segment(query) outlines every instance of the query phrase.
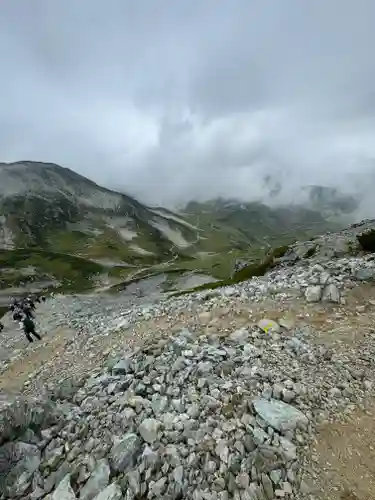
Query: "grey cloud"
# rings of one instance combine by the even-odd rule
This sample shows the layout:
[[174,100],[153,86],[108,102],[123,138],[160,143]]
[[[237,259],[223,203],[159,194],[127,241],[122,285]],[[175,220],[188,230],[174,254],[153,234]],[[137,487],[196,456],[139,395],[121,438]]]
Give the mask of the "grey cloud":
[[157,0],[151,2],[147,0],[80,0],[32,0],[4,0],[1,5],[0,28],[0,52],[2,61],[0,131],[1,161],[28,159],[60,163],[111,187],[120,187],[151,203],[177,204],[195,197],[203,198],[223,195],[256,198],[262,193],[263,177],[270,172],[294,189],[306,182],[342,183],[348,189],[347,174],[374,169],[375,147],[375,61],[372,54],[375,38],[372,25],[375,13],[373,0],[340,0],[305,2],[298,0],[272,1],[222,0],[216,2]]

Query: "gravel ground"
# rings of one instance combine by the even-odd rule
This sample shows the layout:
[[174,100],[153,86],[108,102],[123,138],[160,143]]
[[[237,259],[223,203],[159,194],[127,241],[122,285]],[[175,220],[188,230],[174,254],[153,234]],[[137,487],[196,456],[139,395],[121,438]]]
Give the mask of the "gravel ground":
[[[2,333],[0,423],[0,491],[3,498],[37,499],[140,500],[153,498],[207,500],[271,500],[275,498],[338,500],[375,498],[374,435],[370,428],[374,412],[375,306],[375,264],[372,256],[348,257],[319,254],[312,258],[282,265],[265,276],[223,289],[149,303],[130,303],[127,295],[56,296],[38,308],[38,327],[44,339],[29,346],[21,333],[8,318]],[[25,401],[12,394],[24,392]],[[351,452],[343,458],[346,447]]]

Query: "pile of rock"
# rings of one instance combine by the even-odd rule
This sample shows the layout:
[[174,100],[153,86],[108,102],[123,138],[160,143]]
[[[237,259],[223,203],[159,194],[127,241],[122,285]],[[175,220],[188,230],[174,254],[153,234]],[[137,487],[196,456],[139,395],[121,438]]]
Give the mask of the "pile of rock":
[[59,424],[43,429],[34,427],[1,447],[0,457],[8,456],[8,465],[3,466],[3,498],[67,500],[81,499],[90,500],[186,499],[203,500],[271,500],[275,498],[299,498],[308,493],[308,486],[304,481],[302,460],[317,421],[351,409],[353,403],[362,402],[372,387],[374,377],[366,359],[372,359],[374,352],[373,345],[367,346],[368,357],[358,358],[355,353],[335,358],[332,352],[309,342],[310,330],[291,331],[265,318],[257,327],[239,329],[226,337],[183,330],[173,337],[150,344],[119,359],[108,359],[108,372],[96,372],[84,382],[67,381],[56,388],[49,388],[50,396],[57,400],[62,416]]
[[280,261],[293,264],[305,259],[313,258],[320,260],[330,260],[363,254],[363,252],[375,252],[375,220],[364,220],[338,232],[326,233],[307,241],[298,241],[291,245]]

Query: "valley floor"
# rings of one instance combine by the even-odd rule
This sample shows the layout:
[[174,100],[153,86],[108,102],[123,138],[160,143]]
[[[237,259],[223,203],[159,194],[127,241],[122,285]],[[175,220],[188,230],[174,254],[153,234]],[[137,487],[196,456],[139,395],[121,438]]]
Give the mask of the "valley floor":
[[[303,450],[303,481],[298,498],[329,500],[369,500],[375,498],[375,409],[374,390],[375,374],[374,370],[375,348],[375,287],[367,284],[362,284],[347,291],[345,305],[311,304],[300,298],[277,300],[266,299],[258,303],[245,302],[240,297],[234,297],[229,306],[197,311],[183,310],[141,320],[128,326],[125,320],[117,329],[104,334],[73,329],[71,324],[55,326],[52,317],[56,312],[56,300],[51,309],[51,300],[38,308],[38,314],[44,333],[42,341],[29,346],[21,331],[9,321],[5,321],[6,329],[1,333],[2,355],[3,369],[0,380],[0,390],[6,392],[21,392],[34,395],[43,391],[44,384],[53,385],[68,377],[83,377],[101,369],[105,364],[109,354],[113,357],[140,345],[152,335],[153,340],[169,336],[183,328],[207,334],[213,333],[226,337],[232,332],[243,327],[253,327],[261,318],[268,318],[284,324],[286,337],[298,328],[305,328],[310,343],[332,350],[336,364],[353,362],[353,369],[365,370],[365,397],[358,402],[348,389],[348,411],[327,414],[316,426],[313,439]],[[335,390],[330,390],[330,397],[334,398]],[[14,359],[7,359],[11,352]],[[53,326],[48,332],[47,324]]]

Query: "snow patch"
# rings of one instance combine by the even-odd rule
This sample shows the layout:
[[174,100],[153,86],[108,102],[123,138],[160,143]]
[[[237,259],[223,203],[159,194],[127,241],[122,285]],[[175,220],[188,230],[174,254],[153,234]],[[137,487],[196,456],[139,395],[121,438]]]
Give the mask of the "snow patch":
[[209,283],[213,283],[218,280],[213,277],[208,275],[200,274],[191,274],[186,276],[182,276],[177,282],[177,289],[186,290]]
[[132,218],[124,216],[125,217],[113,217],[108,220],[107,224],[110,228],[115,230],[124,241],[130,241],[137,237],[138,233],[135,231],[126,227],[129,222],[134,222]]
[[90,259],[93,260],[95,262],[104,266],[113,267],[119,266],[120,267],[132,267],[130,264],[124,261],[120,260],[116,261],[108,258],[102,257],[104,258],[96,259]]
[[155,255],[154,253],[142,248],[135,244],[131,244],[130,246],[129,244],[129,248],[135,252],[141,255]]
[[163,222],[154,220],[149,222],[153,227],[157,229],[176,246],[182,248],[190,247],[190,243],[186,241],[182,234],[179,230],[171,228],[168,224]]
[[6,219],[5,216],[0,216],[0,248],[8,250],[11,250],[15,248],[13,232],[12,234],[11,230],[7,227],[6,223]]
[[181,218],[176,215],[171,214],[168,212],[166,212],[161,209],[155,210],[157,209],[152,209],[151,211],[156,215],[157,215],[166,219],[170,219],[195,231],[199,230],[200,229]]
[[130,230],[126,228],[118,228],[118,232],[122,238],[123,239],[126,241],[130,241],[138,236],[138,233],[134,231]]

